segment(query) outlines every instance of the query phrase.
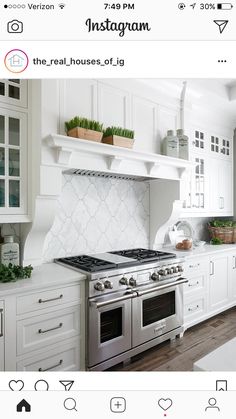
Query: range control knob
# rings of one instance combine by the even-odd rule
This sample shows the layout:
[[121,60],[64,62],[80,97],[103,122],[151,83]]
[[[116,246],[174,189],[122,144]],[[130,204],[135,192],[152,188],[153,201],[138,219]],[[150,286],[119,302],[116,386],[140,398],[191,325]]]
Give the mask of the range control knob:
[[154,273],[151,275],[151,279],[154,281],[158,281],[160,279],[160,275],[158,273]]
[[183,272],[183,266],[179,265],[177,267],[179,272]]
[[108,289],[112,289],[113,288],[113,284],[110,280],[106,280],[104,283],[105,288]]
[[129,285],[129,280],[125,277],[124,276],[120,279],[119,283],[122,285]]
[[98,281],[94,286],[95,290],[100,291],[104,291],[105,287],[104,283],[100,281]]
[[166,271],[166,275],[168,275],[172,273],[171,268],[168,268],[164,271]]
[[129,280],[129,285],[135,287],[136,285],[136,281],[132,276]]
[[163,269],[162,269],[158,271],[158,274],[162,276],[165,276],[166,274],[165,270]]
[[178,273],[179,269],[178,271],[178,267],[174,266],[176,267],[173,267],[173,271],[174,273]]

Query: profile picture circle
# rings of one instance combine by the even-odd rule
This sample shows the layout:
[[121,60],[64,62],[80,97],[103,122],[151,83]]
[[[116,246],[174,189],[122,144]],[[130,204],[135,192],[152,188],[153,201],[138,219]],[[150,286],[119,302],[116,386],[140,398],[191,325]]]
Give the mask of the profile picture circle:
[[19,49],[13,49],[8,52],[5,56],[4,61],[5,66],[10,72],[15,73],[20,73],[26,70],[27,66],[28,68],[29,60],[28,55],[23,51]]

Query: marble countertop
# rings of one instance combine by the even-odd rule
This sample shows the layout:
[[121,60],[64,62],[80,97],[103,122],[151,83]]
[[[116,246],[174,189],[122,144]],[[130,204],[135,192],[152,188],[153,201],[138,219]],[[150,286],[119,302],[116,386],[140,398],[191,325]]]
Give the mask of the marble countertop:
[[204,246],[194,247],[190,250],[186,251],[178,250],[173,246],[165,247],[161,250],[169,251],[167,252],[175,253],[179,258],[182,257],[186,258],[202,256],[206,256],[212,254],[221,253],[219,252],[235,251],[236,253],[236,244],[232,244],[218,245],[205,244]]
[[17,294],[21,293],[54,286],[65,286],[69,283],[77,283],[84,280],[86,276],[76,271],[59,265],[55,263],[46,263],[39,267],[35,267],[32,273],[32,277],[28,279],[19,280],[15,282],[0,283],[0,298],[12,294]]

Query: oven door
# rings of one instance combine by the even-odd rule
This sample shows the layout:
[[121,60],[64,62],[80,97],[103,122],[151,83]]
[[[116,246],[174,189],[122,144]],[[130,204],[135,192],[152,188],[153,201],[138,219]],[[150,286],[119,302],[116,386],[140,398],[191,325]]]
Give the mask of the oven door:
[[131,292],[126,294],[122,293],[115,293],[99,298],[94,298],[89,301],[88,316],[88,367],[90,368],[131,348],[131,299],[138,295]]
[[173,330],[179,327],[183,324],[183,284],[186,280],[181,279],[171,284],[162,285],[158,287],[141,290],[138,293],[139,297],[133,301],[133,309],[132,314],[133,324],[132,328],[133,332],[133,346],[137,346]]

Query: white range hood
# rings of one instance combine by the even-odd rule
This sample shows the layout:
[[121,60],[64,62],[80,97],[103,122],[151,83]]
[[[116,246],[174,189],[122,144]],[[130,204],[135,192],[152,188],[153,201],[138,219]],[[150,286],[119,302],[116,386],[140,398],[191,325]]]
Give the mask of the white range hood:
[[[24,255],[23,260],[24,264],[40,265],[43,261],[43,249],[46,236],[53,224],[57,208],[57,202],[62,190],[62,173],[70,173],[93,176],[112,177],[122,179],[144,180],[151,181],[151,189],[150,240],[150,247],[159,246],[159,240],[163,234],[159,234],[157,239],[157,233],[166,222],[177,217],[180,212],[180,178],[194,166],[188,161],[156,154],[138,151],[69,137],[55,134],[51,134],[43,140],[44,150],[40,167],[40,193],[36,196],[33,222],[28,231],[25,231]],[[157,198],[161,196],[161,200]]]
[[43,141],[53,150],[54,156],[54,163],[64,171],[69,169],[73,172],[84,170],[109,174],[114,175],[120,175],[124,177],[135,178],[158,179],[166,179],[179,180],[185,172],[194,166],[189,161],[156,154],[138,151],[131,149],[113,146],[101,143],[73,138],[66,136],[51,134]]

